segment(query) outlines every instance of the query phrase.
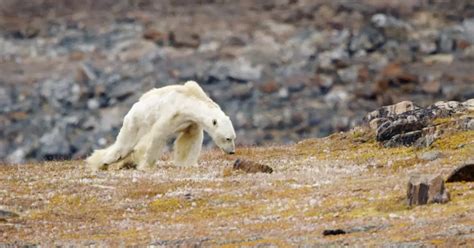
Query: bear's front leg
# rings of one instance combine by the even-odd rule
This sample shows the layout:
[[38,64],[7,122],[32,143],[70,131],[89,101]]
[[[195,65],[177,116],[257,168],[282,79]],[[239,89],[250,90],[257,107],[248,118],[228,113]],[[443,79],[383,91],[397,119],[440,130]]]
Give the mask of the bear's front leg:
[[177,166],[192,166],[197,165],[203,141],[203,129],[196,124],[193,124],[179,134],[174,144],[174,155],[173,153],[174,164]]
[[139,154],[143,154],[143,155],[138,164],[137,169],[142,170],[149,170],[153,168],[158,160],[160,156],[165,145],[169,135],[160,123],[158,122],[154,124],[150,133],[146,135],[140,143],[137,148]]

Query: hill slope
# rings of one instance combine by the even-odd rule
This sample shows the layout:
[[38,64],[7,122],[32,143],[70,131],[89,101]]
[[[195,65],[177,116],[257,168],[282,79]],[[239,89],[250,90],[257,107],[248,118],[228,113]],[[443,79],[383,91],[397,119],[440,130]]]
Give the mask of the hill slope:
[[[338,133],[322,139],[306,140],[291,146],[253,147],[238,149],[235,155],[225,155],[218,151],[209,151],[202,155],[200,166],[180,168],[173,166],[165,154],[159,168],[149,172],[130,170],[102,171],[96,174],[87,171],[82,161],[63,161],[13,166],[0,166],[0,208],[16,212],[20,216],[0,218],[0,244],[39,244],[116,245],[149,244],[171,246],[209,245],[238,246],[276,245],[280,246],[344,244],[382,245],[402,244],[454,246],[472,244],[474,240],[474,183],[448,183],[447,187],[451,194],[451,201],[445,204],[435,204],[409,208],[405,205],[406,186],[410,173],[441,173],[444,177],[457,166],[473,160],[474,150],[474,130],[452,132],[442,135],[428,148],[415,148],[409,147],[385,148],[374,141],[374,132],[361,128],[345,133]],[[252,160],[271,166],[274,172],[270,174],[261,173],[251,174],[232,170],[231,165],[236,158]],[[339,228],[348,231],[345,235],[323,236],[323,230]],[[440,152],[433,158],[426,160],[426,153]],[[438,121],[449,122],[451,118]],[[472,112],[466,115],[473,118]]]

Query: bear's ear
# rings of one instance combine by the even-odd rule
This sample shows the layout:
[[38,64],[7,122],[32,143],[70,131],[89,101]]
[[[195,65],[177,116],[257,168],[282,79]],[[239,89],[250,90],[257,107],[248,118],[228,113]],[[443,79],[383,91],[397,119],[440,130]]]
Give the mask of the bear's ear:
[[217,126],[217,121],[218,120],[214,119],[212,121],[213,126]]

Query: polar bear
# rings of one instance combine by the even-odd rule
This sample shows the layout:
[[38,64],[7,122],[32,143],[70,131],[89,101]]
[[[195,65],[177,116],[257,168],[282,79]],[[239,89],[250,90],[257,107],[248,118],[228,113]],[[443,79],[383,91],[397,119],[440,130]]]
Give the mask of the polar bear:
[[125,164],[132,164],[137,165],[137,169],[144,170],[153,167],[159,158],[166,143],[170,138],[177,136],[174,144],[173,159],[176,166],[196,165],[200,154],[203,140],[203,131],[207,132],[218,147],[228,154],[233,154],[235,150],[235,142],[236,135],[231,120],[214,101],[212,101],[195,81],[188,81],[183,85],[172,85],[154,89],[147,92],[134,104],[125,117],[121,128],[114,144],[105,149],[96,150],[86,160],[87,166],[93,170],[104,169],[107,165],[116,164],[120,167]]

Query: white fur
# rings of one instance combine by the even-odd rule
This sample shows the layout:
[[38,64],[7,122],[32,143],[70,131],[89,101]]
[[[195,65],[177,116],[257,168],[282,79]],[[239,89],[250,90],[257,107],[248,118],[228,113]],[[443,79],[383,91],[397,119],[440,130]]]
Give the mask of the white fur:
[[210,99],[196,82],[189,81],[182,85],[173,85],[151,90],[145,93],[132,107],[124,118],[123,125],[114,144],[105,149],[96,150],[86,160],[88,167],[93,170],[102,169],[111,164],[122,165],[131,163],[137,165],[139,169],[147,169],[153,167],[159,158],[168,139],[177,135],[174,147],[174,164],[181,166],[197,164],[203,140],[203,131],[207,132],[219,147],[228,153],[233,153],[235,149],[234,142],[236,134],[230,120],[215,102]]

